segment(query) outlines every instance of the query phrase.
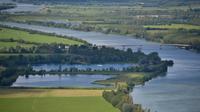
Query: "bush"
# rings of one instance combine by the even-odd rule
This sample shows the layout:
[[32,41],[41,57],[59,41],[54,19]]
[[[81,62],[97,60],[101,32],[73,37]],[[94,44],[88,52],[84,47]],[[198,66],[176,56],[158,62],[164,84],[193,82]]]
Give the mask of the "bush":
[[133,108],[134,109],[132,104],[124,103],[122,107],[122,112],[133,112]]

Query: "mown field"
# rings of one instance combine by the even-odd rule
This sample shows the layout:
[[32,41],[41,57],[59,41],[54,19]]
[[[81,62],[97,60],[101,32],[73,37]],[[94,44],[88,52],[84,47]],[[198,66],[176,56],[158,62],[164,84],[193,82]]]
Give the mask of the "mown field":
[[78,89],[80,90],[72,89],[1,89],[0,92],[0,111],[3,112],[118,112],[120,111],[112,106],[112,105],[105,101],[101,95],[103,90],[89,90],[83,89],[85,90]]
[[[6,28],[0,28],[1,29],[0,32],[0,39],[8,39],[19,40],[17,41],[22,40],[26,42],[37,43],[41,44],[45,44],[60,43],[70,45],[78,44],[82,44],[81,42],[73,40],[66,38],[62,38],[55,36],[50,36],[43,34],[32,34],[28,32],[19,30],[12,29]],[[4,42],[0,41],[0,47],[14,47],[18,46],[25,47],[31,47],[35,45],[31,44],[15,42]]]

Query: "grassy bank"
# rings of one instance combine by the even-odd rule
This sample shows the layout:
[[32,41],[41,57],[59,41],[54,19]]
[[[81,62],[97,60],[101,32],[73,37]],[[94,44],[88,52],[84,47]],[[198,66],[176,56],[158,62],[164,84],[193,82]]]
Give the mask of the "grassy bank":
[[1,89],[0,92],[0,111],[5,112],[57,112],[55,111],[64,112],[119,112],[119,110],[113,107],[101,97],[102,93],[102,90],[84,90],[78,89],[80,90],[68,89],[5,89]]

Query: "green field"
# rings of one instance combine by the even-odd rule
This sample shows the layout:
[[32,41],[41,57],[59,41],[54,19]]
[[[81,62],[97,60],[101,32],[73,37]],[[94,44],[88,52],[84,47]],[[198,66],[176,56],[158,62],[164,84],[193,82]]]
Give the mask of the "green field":
[[0,92],[0,112],[119,112],[119,110],[113,107],[110,103],[106,102],[102,96],[101,95],[103,90],[97,90],[77,89],[1,89]]
[[[49,44],[54,43],[60,43],[70,45],[78,44],[82,44],[81,42],[65,38],[63,38],[55,36],[50,36],[42,34],[30,34],[30,33],[25,31],[17,30],[6,28],[1,28],[0,33],[0,39],[11,39],[11,38],[15,40],[24,40],[26,42],[30,42],[42,44],[43,43]],[[30,47],[34,45],[30,44],[24,44],[16,42],[1,42],[0,45],[0,47],[15,47],[15,46]]]
[[105,101],[102,97],[98,96],[94,97],[45,97],[39,98],[37,97],[33,98],[28,97],[18,98],[0,98],[0,111],[3,112],[119,112],[118,110],[113,107],[112,106],[112,105]]

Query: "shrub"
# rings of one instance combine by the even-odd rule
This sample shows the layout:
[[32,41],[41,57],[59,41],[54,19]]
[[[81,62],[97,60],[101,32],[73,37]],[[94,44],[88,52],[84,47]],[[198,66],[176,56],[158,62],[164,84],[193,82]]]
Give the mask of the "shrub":
[[133,108],[134,109],[132,104],[124,103],[122,107],[122,112],[133,112]]

